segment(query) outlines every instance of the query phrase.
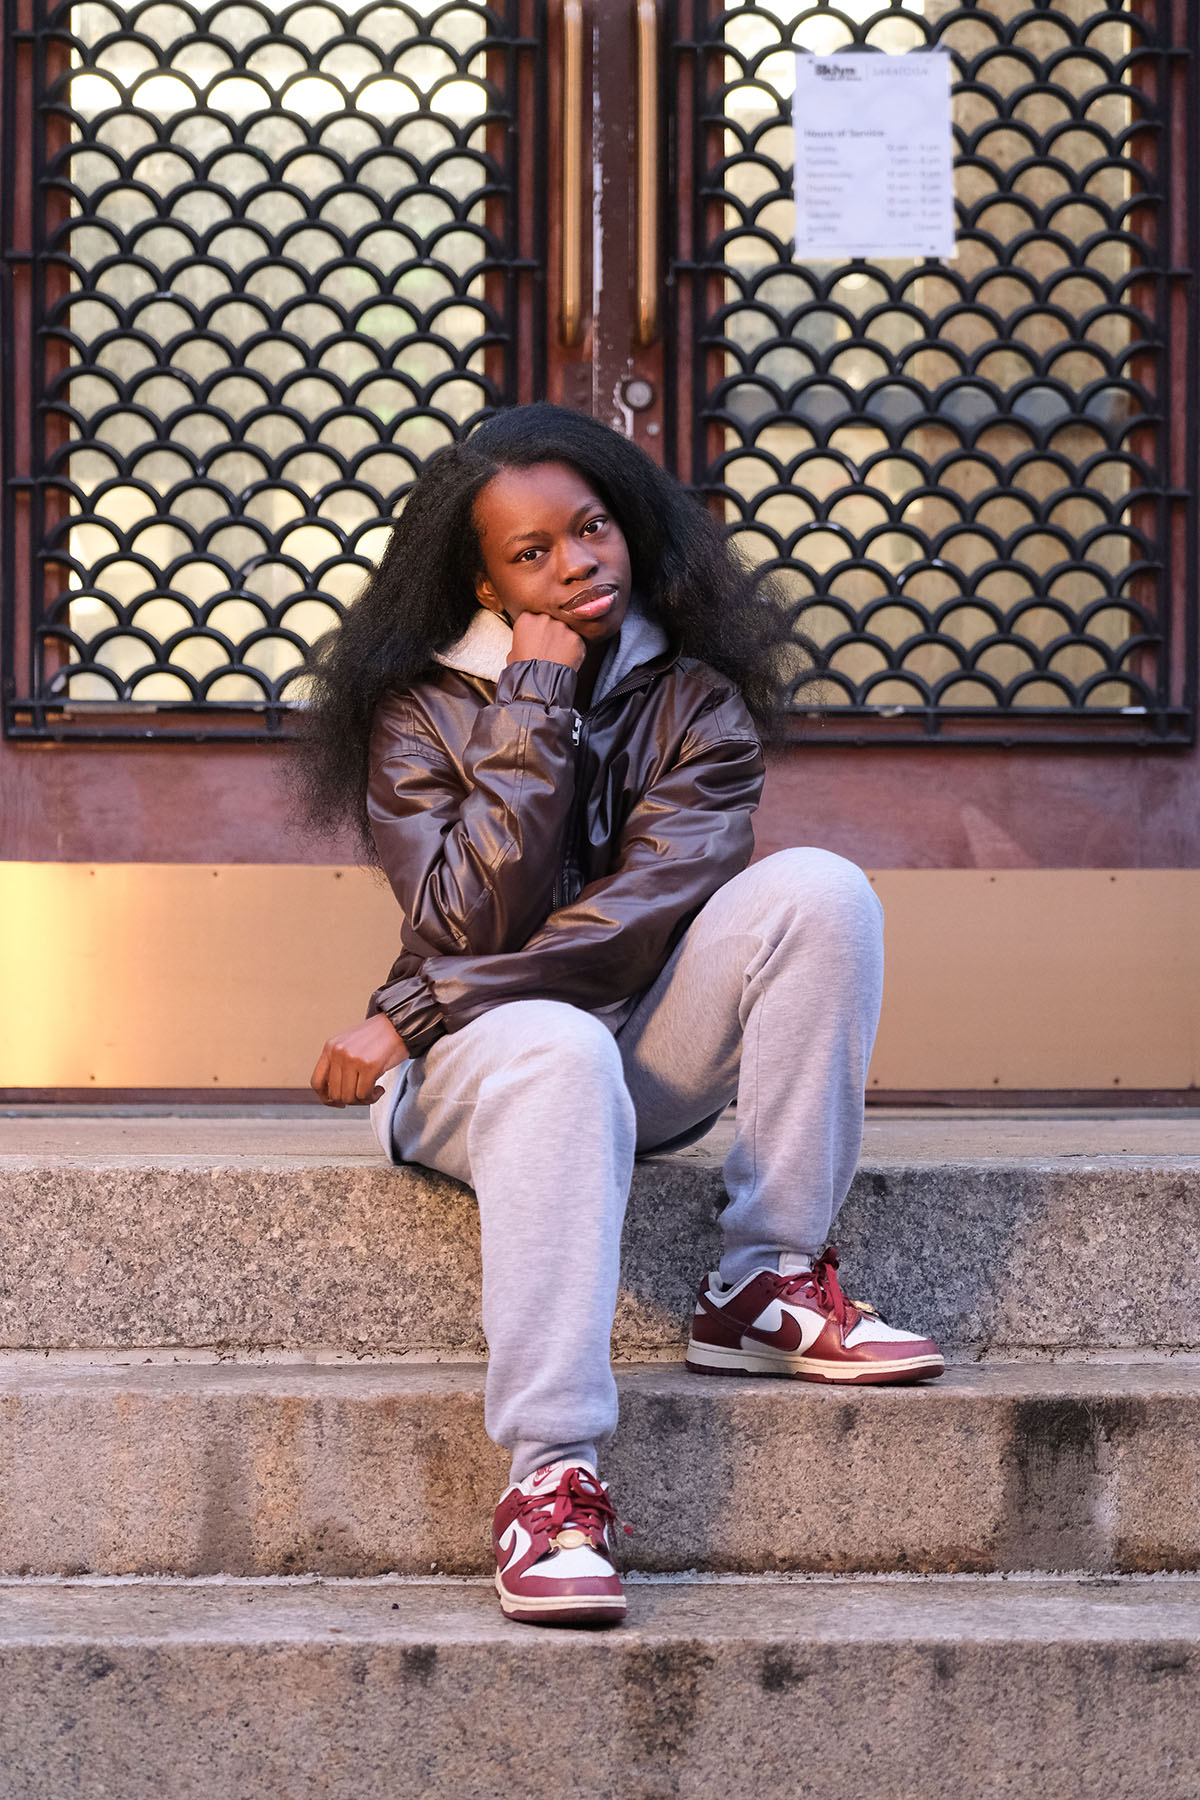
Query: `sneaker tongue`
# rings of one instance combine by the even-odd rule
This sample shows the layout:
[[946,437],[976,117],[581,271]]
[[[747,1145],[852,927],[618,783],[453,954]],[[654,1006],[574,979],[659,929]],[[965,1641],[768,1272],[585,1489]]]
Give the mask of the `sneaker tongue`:
[[594,1477],[596,1473],[590,1464],[577,1461],[561,1460],[538,1469],[520,1485],[529,1493],[539,1493],[557,1488],[564,1474],[569,1468],[576,1467],[584,1468]]
[[783,1253],[779,1256],[778,1267],[778,1273],[786,1276],[811,1272],[812,1266],[812,1257],[799,1253]]

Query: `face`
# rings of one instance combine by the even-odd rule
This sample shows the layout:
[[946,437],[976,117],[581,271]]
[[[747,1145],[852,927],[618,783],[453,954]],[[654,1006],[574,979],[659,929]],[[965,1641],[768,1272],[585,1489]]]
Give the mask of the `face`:
[[629,551],[621,529],[587,480],[568,464],[550,462],[527,468],[503,468],[480,492],[473,511],[484,567],[475,587],[480,603],[512,622],[523,612],[540,613],[557,618],[590,643],[616,636],[627,612],[631,582]]

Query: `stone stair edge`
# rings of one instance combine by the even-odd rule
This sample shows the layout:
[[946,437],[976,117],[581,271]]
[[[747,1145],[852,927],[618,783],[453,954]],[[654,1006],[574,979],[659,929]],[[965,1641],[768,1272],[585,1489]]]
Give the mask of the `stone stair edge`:
[[425,1800],[450,1793],[479,1800],[569,1793],[583,1800],[712,1800],[751,1790],[757,1800],[803,1800],[828,1792],[832,1772],[862,1800],[960,1800],[971,1793],[1058,1800],[1194,1800],[1200,1757],[1200,1587],[1168,1579],[1132,1584],[1067,1581],[945,1582],[630,1584],[630,1622],[615,1631],[563,1634],[507,1623],[483,1584],[246,1586],[0,1585],[0,1659],[6,1703],[0,1711],[0,1793],[10,1800],[60,1800],[65,1793],[120,1793],[123,1800],[277,1800]]
[[[298,1163],[341,1166],[347,1163],[386,1168],[364,1114],[332,1112],[314,1118],[306,1107],[301,1117],[266,1118],[250,1113],[218,1118],[189,1114],[144,1117],[92,1113],[84,1109],[47,1118],[0,1116],[0,1168],[17,1158],[37,1164],[60,1158],[88,1163],[183,1159],[195,1163],[277,1160],[290,1167]],[[1137,1111],[1036,1114],[996,1110],[981,1114],[934,1107],[920,1112],[867,1111],[861,1162],[863,1168],[1008,1162],[1132,1159],[1155,1163],[1165,1158],[1189,1163],[1200,1156],[1200,1112],[1145,1115]],[[702,1140],[671,1157],[710,1166],[722,1159],[731,1139],[734,1119],[730,1112]]]
[[[854,1405],[921,1405],[951,1397],[956,1401],[1029,1400],[1067,1401],[1122,1397],[1148,1399],[1200,1394],[1200,1353],[1179,1353],[1142,1358],[1113,1356],[1106,1359],[948,1358],[944,1376],[923,1383],[855,1387],[731,1377],[716,1380],[687,1371],[681,1358],[613,1360],[618,1387],[639,1393],[681,1394],[709,1400],[716,1408],[731,1401],[778,1401],[785,1393],[791,1406],[831,1405],[852,1395]],[[0,1396],[44,1391],[52,1394],[75,1385],[91,1391],[197,1392],[298,1395],[334,1399],[376,1395],[483,1395],[487,1358],[387,1358],[318,1362],[299,1357],[275,1360],[244,1360],[238,1357],[168,1360],[160,1354],[140,1361],[137,1351],[125,1350],[117,1360],[91,1361],[85,1352],[59,1354],[47,1361],[37,1352],[0,1352]]]
[[[390,1166],[379,1156],[332,1156],[268,1153],[257,1155],[189,1155],[166,1153],[102,1155],[51,1153],[38,1157],[0,1152],[0,1177],[85,1170],[90,1174],[167,1172],[172,1173],[274,1175],[328,1172],[360,1178],[418,1183],[454,1179],[417,1165]],[[1010,1173],[1067,1175],[1113,1171],[1156,1174],[1200,1173],[1200,1154],[1140,1153],[962,1157],[863,1157],[858,1164],[855,1181],[875,1175],[897,1176],[956,1171],[981,1176]],[[723,1160],[694,1152],[639,1158],[634,1171],[635,1183],[642,1172],[664,1167],[693,1171],[704,1178],[719,1179]]]
[[[398,1372],[437,1368],[486,1369],[487,1348],[373,1350],[314,1343],[301,1348],[271,1345],[191,1344],[170,1342],[150,1344],[19,1347],[0,1345],[0,1383],[23,1372],[124,1370],[149,1367],[246,1370],[331,1369]],[[1053,1371],[1080,1369],[1200,1369],[1200,1342],[1185,1348],[1136,1347],[1106,1348],[1007,1345],[996,1351],[969,1347],[946,1353],[947,1370],[1038,1369]],[[642,1370],[683,1368],[686,1346],[680,1341],[668,1346],[612,1347],[611,1363],[618,1378]]]
[[[683,1571],[666,1576],[628,1574],[633,1619],[617,1630],[571,1634],[571,1646],[629,1643],[641,1629],[669,1633],[683,1628],[712,1639],[783,1638],[794,1644],[879,1634],[903,1643],[916,1630],[945,1643],[959,1635],[976,1644],[996,1626],[1044,1642],[1048,1623],[1078,1641],[1094,1634],[1106,1641],[1160,1641],[1166,1625],[1200,1645],[1200,1572],[1138,1573],[1099,1577],[1082,1572],[1031,1571],[982,1575],[885,1573],[879,1575],[795,1572],[740,1575]],[[558,1653],[564,1641],[558,1633],[524,1629],[501,1617],[490,1576],[470,1576],[94,1577],[0,1577],[0,1646],[23,1634],[28,1619],[42,1642],[78,1641],[91,1615],[93,1632],[111,1625],[126,1641],[139,1627],[149,1641],[178,1642],[180,1629],[200,1642],[229,1641],[227,1621],[240,1616],[247,1637],[275,1643],[335,1618],[363,1641],[402,1641],[414,1632],[446,1642],[491,1640]],[[165,1620],[152,1609],[177,1599],[181,1604],[181,1626]],[[261,1600],[269,1604],[254,1615],[247,1609]]]

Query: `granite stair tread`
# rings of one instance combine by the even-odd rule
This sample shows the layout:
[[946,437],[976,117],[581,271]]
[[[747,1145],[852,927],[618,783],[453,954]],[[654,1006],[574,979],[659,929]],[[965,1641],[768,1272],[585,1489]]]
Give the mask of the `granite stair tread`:
[[[0,1120],[0,1348],[205,1347],[459,1356],[480,1353],[478,1220],[472,1194],[454,1181],[419,1168],[391,1169],[376,1150],[363,1117],[283,1119],[11,1118]],[[952,1120],[916,1117],[869,1121],[863,1162],[836,1227],[846,1285],[893,1317],[934,1334],[951,1352],[1004,1354],[1106,1350],[1200,1350],[1200,1260],[1180,1253],[1200,1222],[1200,1132],[1193,1120]],[[618,1356],[638,1358],[679,1351],[698,1280],[719,1255],[718,1211],[725,1198],[719,1158],[728,1123],[700,1146],[638,1164],[628,1211],[614,1343]]]
[[486,1584],[0,1583],[0,1791],[29,1800],[52,1800],[65,1793],[119,1792],[124,1800],[207,1800],[217,1792],[249,1800],[399,1800],[441,1792],[488,1800],[533,1793],[611,1800],[698,1800],[750,1791],[760,1800],[814,1796],[848,1784],[862,1800],[955,1800],[966,1794],[1055,1799],[1194,1800],[1200,1775],[1200,1583],[1191,1580],[1071,1581],[1041,1580],[798,1581],[629,1584],[629,1623],[617,1630],[563,1635],[504,1622]]
[[[48,1157],[97,1159],[111,1157],[260,1158],[267,1157],[378,1161],[378,1151],[363,1110],[298,1106],[248,1111],[209,1106],[186,1109],[93,1107],[76,1113],[62,1108],[0,1108],[0,1158],[21,1157],[40,1162]],[[982,1161],[1121,1156],[1145,1159],[1200,1157],[1200,1109],[1091,1109],[1074,1111],[869,1108],[866,1115],[863,1148],[865,1161]],[[732,1135],[732,1113],[727,1113],[691,1153],[720,1159]]]
[[582,1631],[564,1640],[558,1633],[520,1627],[502,1616],[490,1579],[312,1578],[255,1581],[230,1578],[161,1581],[136,1579],[48,1581],[0,1578],[0,1644],[99,1641],[279,1643],[307,1642],[323,1629],[357,1642],[467,1644],[503,1643],[522,1650],[618,1649],[646,1636],[664,1641],[679,1635],[735,1644],[753,1638],[816,1644],[849,1640],[909,1642],[925,1637],[944,1643],[1000,1640],[1159,1643],[1166,1637],[1200,1646],[1200,1576],[1174,1575],[1098,1578],[1041,1574],[1004,1578],[943,1577],[855,1578],[805,1575],[628,1580],[629,1618],[620,1630]]
[[[1200,1361],[952,1364],[940,1380],[918,1386],[846,1389],[777,1381],[702,1378],[673,1363],[618,1367],[622,1422],[602,1467],[635,1534],[624,1549],[627,1566],[645,1570],[1144,1570],[1200,1568]],[[506,1480],[506,1458],[483,1433],[483,1364],[356,1364],[64,1361],[8,1355],[0,1364],[0,1571],[273,1575],[486,1570],[491,1509]]]

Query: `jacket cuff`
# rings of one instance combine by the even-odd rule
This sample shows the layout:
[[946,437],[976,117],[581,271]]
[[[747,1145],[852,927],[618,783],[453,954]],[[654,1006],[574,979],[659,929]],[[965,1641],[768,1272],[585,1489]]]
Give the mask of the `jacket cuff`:
[[420,1057],[446,1032],[443,1013],[419,971],[387,983],[372,994],[368,1009],[368,1016],[383,1012],[401,1037],[409,1058]]
[[528,659],[504,666],[497,681],[496,699],[499,704],[527,703],[542,704],[548,709],[557,708],[569,709],[573,707],[577,681],[577,672],[565,665],[539,659]]

